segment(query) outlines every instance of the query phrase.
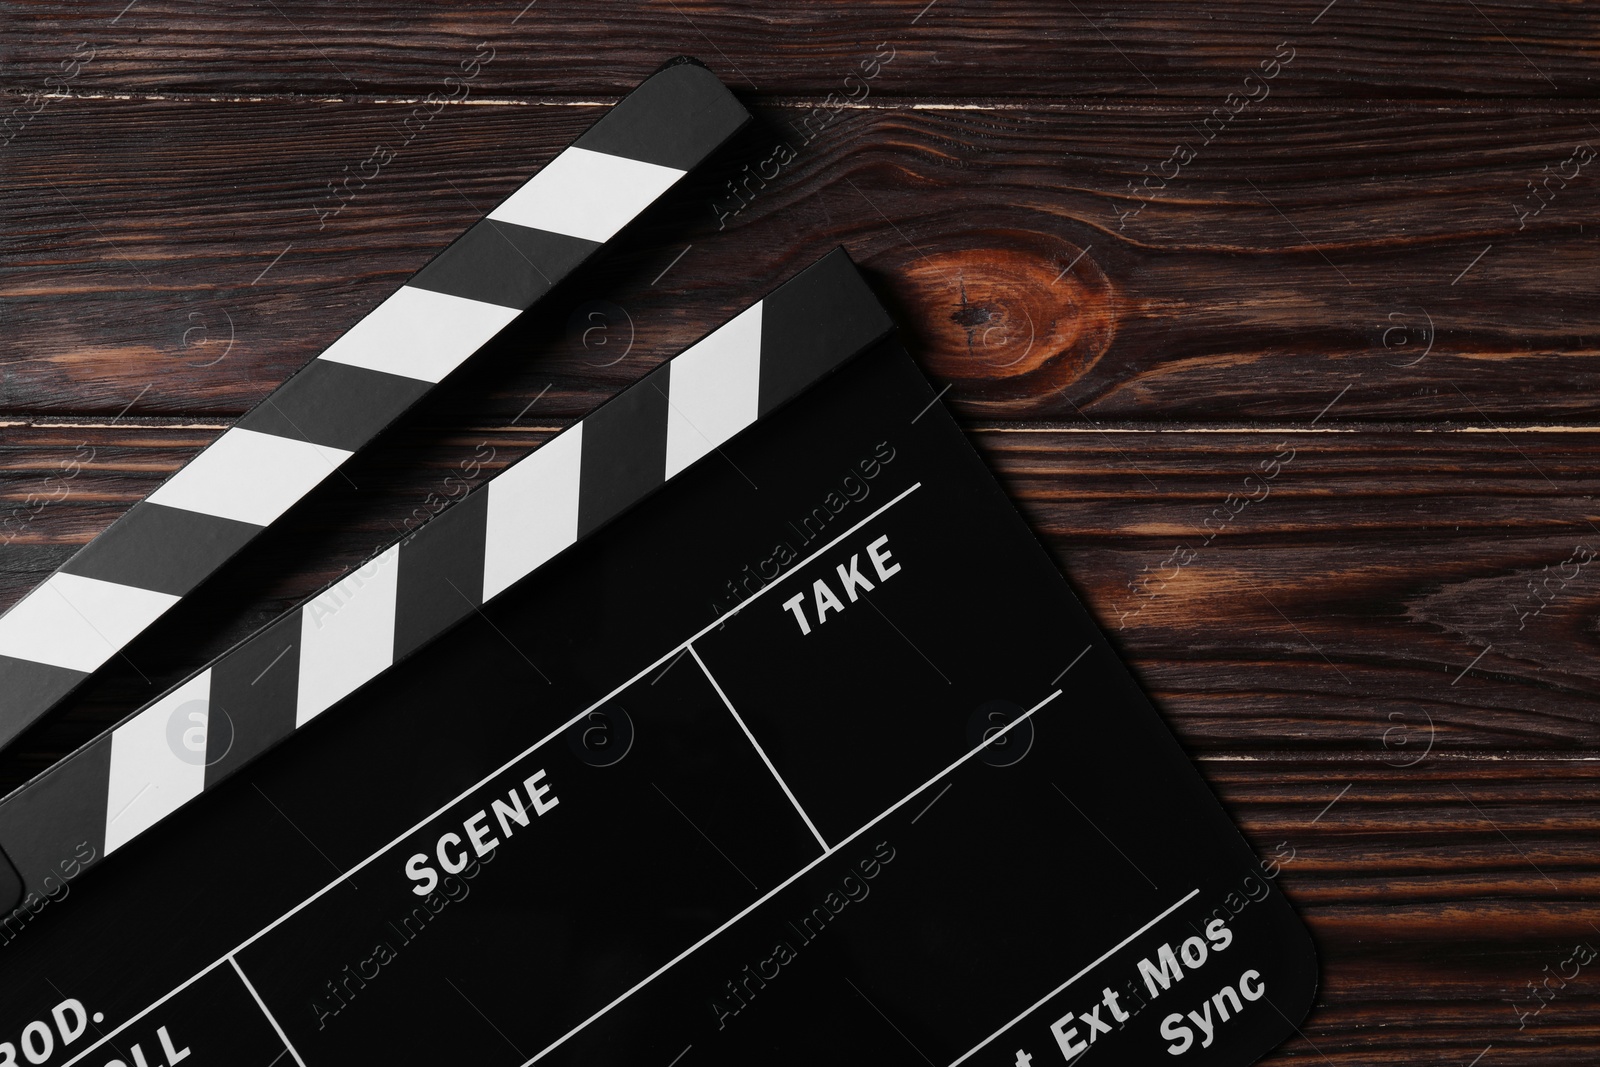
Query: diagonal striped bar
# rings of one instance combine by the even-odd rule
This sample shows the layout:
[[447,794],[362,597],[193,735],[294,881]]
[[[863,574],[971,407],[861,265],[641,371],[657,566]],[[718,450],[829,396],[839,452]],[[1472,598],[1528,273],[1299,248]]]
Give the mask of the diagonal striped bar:
[[[0,747],[10,742],[275,521],[523,312],[581,265],[747,122],[750,116],[713,74],[693,61],[681,58],[651,76],[541,170],[143,501],[132,508],[0,619]],[[307,669],[321,670],[313,652]]]
[[[229,776],[493,598],[657,490],[667,481],[892,331],[892,322],[842,248],[824,258],[358,569],[255,634],[187,680],[0,802],[0,845],[27,887],[38,886],[60,856],[87,841],[98,856],[110,854]],[[220,750],[190,751],[170,740],[211,706],[226,708],[232,729],[208,736]]]

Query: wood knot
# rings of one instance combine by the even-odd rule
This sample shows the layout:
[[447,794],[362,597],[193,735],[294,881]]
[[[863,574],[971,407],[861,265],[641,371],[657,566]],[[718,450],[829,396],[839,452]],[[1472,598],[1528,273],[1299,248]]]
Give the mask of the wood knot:
[[904,324],[918,345],[918,355],[931,375],[957,381],[964,402],[1010,412],[1044,404],[1083,375],[1107,350],[1115,331],[1115,296],[1109,280],[1084,249],[1058,238],[1023,230],[988,230],[955,234],[938,243],[906,251],[892,269],[896,289],[911,311]]

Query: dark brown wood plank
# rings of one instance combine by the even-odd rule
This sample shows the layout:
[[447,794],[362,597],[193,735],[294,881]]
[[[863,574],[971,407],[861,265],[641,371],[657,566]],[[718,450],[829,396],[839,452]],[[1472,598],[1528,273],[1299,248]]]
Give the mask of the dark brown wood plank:
[[[1570,432],[1121,432],[989,426],[974,436],[1027,518],[1192,750],[1209,754],[1342,754],[1352,760],[1400,766],[1429,753],[1600,753],[1600,654],[1594,620],[1600,613],[1600,540],[1593,500],[1600,487],[1600,431]],[[530,451],[558,425],[528,418],[526,427],[436,428],[421,419],[382,439],[371,456],[355,461],[255,548],[134,649],[87,701],[81,722],[112,717],[377,551],[461,490],[444,480],[486,455],[478,480]],[[0,599],[10,604],[219,432],[223,423],[189,427],[125,422],[114,427],[8,425],[1,450]]]
[[[1140,208],[1129,180],[1158,172],[1178,141],[1196,138],[1186,113],[1137,107],[855,111],[840,114],[770,184],[751,177],[742,210],[727,181],[755,173],[807,112],[766,108],[766,123],[650,215],[605,262],[568,287],[491,358],[492,397],[475,396],[462,418],[510,419],[537,396],[547,417],[577,416],[838,242],[874,272],[929,369],[967,416],[1131,423],[1594,422],[1600,409],[1600,301],[1594,300],[1596,160],[1518,230],[1528,182],[1600,138],[1588,111],[1310,109],[1270,106],[1240,119]],[[328,190],[396,135],[404,104],[71,100],[45,112],[7,148],[1,276],[8,344],[0,412],[236,415],[311,357],[596,116],[594,107],[462,107],[445,110],[347,202]],[[588,331],[597,307],[612,329]]]
[[1187,98],[1217,106],[1284,43],[1295,50],[1295,63],[1273,86],[1281,96],[1593,96],[1599,17],[1587,6],[1554,2],[1454,4],[1297,0],[1264,8],[1239,2],[1199,8],[1173,0],[1079,7],[1032,0],[999,5],[907,0],[844,5],[818,0],[776,6],[753,0],[641,4],[604,0],[552,0],[457,4],[353,2],[331,6],[304,0],[213,7],[172,0],[13,1],[0,6],[9,46],[8,83],[39,84],[81,40],[98,49],[73,88],[203,93],[399,94],[458,93],[463,59],[491,47],[493,59],[467,87],[476,96],[617,93],[674,52],[698,54],[743,88],[766,93],[862,92],[843,79],[883,42],[897,50],[892,67],[872,88],[877,95],[1000,96],[1076,95]]
[[1595,837],[1600,763],[1590,760],[1454,758],[1434,756],[1406,769],[1375,762],[1202,758],[1199,766],[1227,805],[1313,931],[1323,967],[1317,1006],[1300,1031],[1264,1063],[1470,1063],[1492,1045],[1483,1063],[1589,1063],[1600,1036],[1600,958],[1585,967],[1568,962],[1580,944],[1600,953]]
[[1600,738],[1599,658],[1592,621],[1600,600],[1594,565],[1571,560],[1578,544],[1600,554],[1600,535],[1593,524],[1593,434],[1519,433],[1110,434],[1047,432],[984,434],[979,439],[1025,513],[1110,631],[1119,634],[1158,701],[1171,710],[1190,744],[1235,751],[1247,746],[1355,748],[1405,762],[1425,747],[1480,750],[1547,746],[1592,749]]

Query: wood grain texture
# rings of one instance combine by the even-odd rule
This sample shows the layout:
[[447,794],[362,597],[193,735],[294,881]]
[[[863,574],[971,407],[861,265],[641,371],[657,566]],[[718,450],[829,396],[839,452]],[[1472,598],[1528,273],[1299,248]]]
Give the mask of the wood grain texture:
[[[1197,754],[1331,754],[1400,766],[1425,753],[1469,755],[1600,752],[1600,514],[1600,432],[1334,431],[1097,431],[988,423],[971,434],[1034,530],[1124,652],[1185,743]],[[111,675],[138,689],[140,672],[158,689],[354,566],[441,507],[443,480],[487,455],[474,484],[530,452],[561,426],[528,417],[526,426],[415,427],[387,435],[289,516],[283,527],[209,583],[195,618],[223,612],[198,645],[143,641]],[[0,536],[0,602],[11,603],[213,438],[225,424],[124,423],[112,428],[53,423],[8,427],[0,459],[0,504],[10,512]],[[134,695],[105,688],[108,714]]]
[[[965,416],[1125,422],[1311,422],[1339,395],[1330,422],[1594,423],[1600,408],[1600,306],[1591,295],[1600,256],[1587,223],[1600,203],[1597,159],[1525,225],[1515,213],[1528,181],[1599,136],[1585,112],[1532,115],[1470,107],[1419,114],[1284,107],[1245,114],[1140,207],[1129,181],[1158,174],[1180,140],[1198,141],[1181,111],[1066,111],[845,111],[822,128],[782,175],[737,197],[727,183],[758,171],[780,137],[801,141],[808,110],[763,108],[764,124],[651,212],[604,262],[575,279],[499,353],[494,398],[460,414],[511,417],[554,382],[542,409],[566,418],[585,411],[838,242],[874,272],[935,375]],[[238,415],[366,312],[599,114],[590,107],[446,109],[374,179],[331,194],[379,144],[394,144],[404,105],[70,100],[43,114],[6,149],[7,257],[0,276],[9,341],[0,411]],[[605,351],[585,351],[571,325],[594,300],[609,305]]]
[[[743,93],[762,120],[594,264],[184,605],[73,703],[0,758],[0,789],[13,785],[395,537],[483,443],[496,450],[479,479],[515,460],[834,244],[845,243],[898,313],[917,357],[1258,851],[1290,859],[1278,880],[1317,935],[1324,972],[1316,1011],[1267,1064],[1592,1064],[1600,1044],[1600,964],[1543,987],[1578,943],[1600,946],[1600,559],[1600,425],[1595,163],[1575,164],[1580,146],[1600,147],[1595,12],[1581,5],[1311,1],[1266,9],[1147,1],[1110,8],[1052,4],[710,0],[670,3],[271,4],[216,9],[170,0],[0,1],[6,124],[0,160],[0,606],[11,603],[370,308],[670,53],[697,53]],[[886,41],[893,52],[856,104],[834,110],[846,76]],[[1259,100],[1244,80],[1287,41],[1294,54]],[[404,147],[375,179],[342,186],[378,144]],[[430,92],[457,97],[410,137],[404,123]],[[799,153],[774,179],[751,180],[782,138]],[[489,47],[494,55],[464,87],[445,82]]]
[[1266,1062],[1331,1062],[1339,1064],[1468,1063],[1493,1046],[1482,1062],[1583,1064],[1591,1062],[1600,1034],[1600,988],[1591,967],[1560,976],[1576,945],[1599,946],[1594,848],[1597,764],[1590,759],[1567,761],[1441,757],[1437,754],[1403,770],[1376,761],[1201,758],[1200,766],[1266,858],[1284,860],[1278,882],[1316,932],[1324,969],[1318,1006],[1297,1037]]
[[731,85],[768,95],[836,92],[860,56],[887,40],[906,58],[881,95],[1139,97],[1220,99],[1285,40],[1316,56],[1278,91],[1304,97],[1384,96],[1593,97],[1600,16],[1584,5],[1557,2],[1449,4],[1296,0],[1267,8],[1236,2],[1197,7],[1177,0],[1149,0],[1109,6],[1018,0],[1006,3],[888,0],[866,4],[819,0],[777,5],[754,0],[680,0],[674,3],[609,0],[548,0],[452,5],[361,0],[332,7],[309,0],[211,8],[172,0],[12,0],[0,6],[12,52],[5,77],[13,84],[38,84],[80,40],[99,49],[78,79],[84,88],[221,94],[427,94],[460,73],[458,59],[486,41],[496,49],[493,63],[472,87],[480,96],[519,97],[621,93],[667,54],[691,53],[720,64]]

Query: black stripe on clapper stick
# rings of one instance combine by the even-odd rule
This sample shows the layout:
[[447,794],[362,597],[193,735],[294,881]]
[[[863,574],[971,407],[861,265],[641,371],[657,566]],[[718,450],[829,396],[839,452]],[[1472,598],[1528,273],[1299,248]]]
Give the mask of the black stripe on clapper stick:
[[378,434],[586,260],[750,120],[747,112],[710,71],[690,60],[676,60],[651,76],[534,176],[249,413],[0,618],[0,745],[6,744],[55,705]]
[[584,422],[577,536],[584,537],[665,483],[666,449],[671,363],[648,374],[639,383],[593,413]]
[[394,654],[396,662],[480,607],[482,600],[488,494],[476,491],[428,522],[411,540],[402,543],[398,565]]
[[[109,852],[107,826],[122,813],[109,812],[109,780],[118,773],[111,746],[118,730],[162,725],[160,718],[183,710],[164,707],[209,671],[211,711],[201,792],[209,789],[294,732],[301,720],[304,619],[320,600],[348,586],[349,579],[319,593],[0,803],[0,843],[19,871],[18,885],[36,888],[60,858],[54,854],[83,840],[96,844],[96,856]],[[476,609],[485,599],[486,510],[498,488],[574,432],[582,444],[576,533],[567,548],[661,487],[674,366],[698,345],[656,371],[375,558],[395,553],[397,566],[391,660],[398,661]],[[893,323],[841,248],[806,269],[761,301],[763,329],[757,346],[759,403],[745,414],[749,426],[891,332]],[[137,785],[145,771],[138,765],[121,768],[121,781]],[[0,869],[0,912],[6,908],[6,871]],[[124,820],[118,840],[130,837]],[[521,581],[544,563],[522,572]]]

